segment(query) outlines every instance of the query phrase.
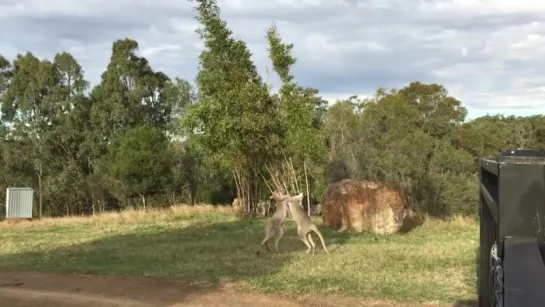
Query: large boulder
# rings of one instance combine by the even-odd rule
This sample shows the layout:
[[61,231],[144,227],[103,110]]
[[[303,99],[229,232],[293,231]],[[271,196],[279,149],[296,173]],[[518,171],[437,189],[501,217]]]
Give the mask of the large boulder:
[[346,179],[329,185],[324,194],[322,205],[322,219],[325,226],[342,231],[371,232],[379,234],[391,234],[399,231],[403,225],[404,215],[407,204],[403,196],[401,191],[386,183],[361,180],[356,180]]

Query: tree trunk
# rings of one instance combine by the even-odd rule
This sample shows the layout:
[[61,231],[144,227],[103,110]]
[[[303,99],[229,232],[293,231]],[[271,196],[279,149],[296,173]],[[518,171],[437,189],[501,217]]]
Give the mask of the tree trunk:
[[191,181],[189,184],[190,192],[191,205],[195,205],[196,201],[197,194],[197,190],[198,186],[197,183]]
[[307,175],[306,162],[304,162],[304,169],[305,177],[307,202],[308,215],[310,218],[311,214],[310,198],[309,187],[308,179]]
[[92,177],[93,171],[91,157],[87,156],[88,169],[88,173],[87,178],[91,184],[91,197],[92,215],[95,216],[96,212],[96,199],[95,194],[97,189],[96,188],[96,180],[95,182],[93,175]]
[[92,210],[92,214],[94,217],[96,213],[95,204],[95,200],[94,193],[91,193],[91,202]]
[[42,219],[42,212],[43,214],[42,205],[43,198],[42,195],[42,174],[43,174],[42,170],[42,166],[40,165],[38,169],[37,176],[38,174],[38,182],[39,200],[39,219]]
[[146,211],[146,196],[144,194],[140,194],[141,198],[142,198],[143,210]]

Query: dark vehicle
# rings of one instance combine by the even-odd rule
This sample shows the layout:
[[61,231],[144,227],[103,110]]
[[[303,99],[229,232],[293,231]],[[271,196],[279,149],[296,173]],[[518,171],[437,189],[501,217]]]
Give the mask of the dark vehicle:
[[545,307],[545,266],[544,262],[545,246],[545,153],[535,150],[507,150],[494,157],[480,157],[480,239],[478,282],[479,307],[495,306],[506,307]]

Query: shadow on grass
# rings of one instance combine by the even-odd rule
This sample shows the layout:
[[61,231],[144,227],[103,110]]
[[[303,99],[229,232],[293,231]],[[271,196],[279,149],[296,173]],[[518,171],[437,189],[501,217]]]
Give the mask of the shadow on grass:
[[[317,217],[312,220],[316,223],[322,234],[330,252],[346,244],[351,243],[365,244],[374,243],[381,240],[386,236],[367,231],[360,232],[352,231],[341,231],[334,229],[325,226],[321,220],[321,217]],[[416,228],[422,226],[424,223],[423,219],[416,217],[405,217],[401,228],[398,233],[392,235],[403,234],[407,234]],[[313,233],[314,240],[318,248],[321,248],[321,244],[318,240],[317,235]],[[288,228],[295,228],[295,223],[292,221],[287,221]],[[293,237],[297,237],[295,230],[287,230],[293,232]],[[297,239],[301,246],[304,247],[304,243]]]
[[[479,280],[478,276],[479,272],[480,249],[478,246],[475,251],[475,259],[474,259],[476,279],[475,288],[475,292],[478,293],[478,284]],[[469,299],[465,300],[461,300],[457,302],[456,303],[453,307],[478,307],[478,301],[475,299]]]
[[[316,216],[312,218],[324,238],[324,240],[328,249],[331,253],[334,253],[336,249],[354,240],[358,240],[359,241],[363,238],[369,234],[364,234],[355,232],[345,231],[342,232],[338,230],[327,227],[323,224],[322,217],[320,216]],[[306,250],[304,243],[298,238],[296,228],[296,223],[292,220],[288,220],[285,225],[286,225],[286,231],[287,235],[297,241],[296,245],[301,247],[304,250]],[[322,250],[323,248],[321,243],[317,235],[312,231],[312,236],[314,241],[316,245],[317,250]]]
[[475,300],[463,300],[456,302],[454,306],[453,304],[453,307],[476,307],[478,306],[478,302]]
[[401,229],[398,231],[401,233],[408,233],[414,229],[423,225],[425,221],[421,218],[417,216],[408,217],[410,216],[408,216],[403,219],[403,223]]
[[[456,302],[453,306],[454,307],[478,307],[478,301],[475,299],[469,299],[465,300],[461,300]],[[480,249],[478,246],[475,251],[475,257],[474,259],[476,279],[475,288],[475,293],[478,293],[478,277],[479,267]]]
[[[162,291],[141,290],[140,294],[162,299],[165,305],[188,301],[188,296],[203,295],[217,289],[225,284],[240,286],[241,290],[256,288],[274,290],[275,286],[269,283],[291,262],[306,251],[305,244],[297,237],[295,221],[289,220],[285,222],[285,234],[279,244],[280,253],[268,252],[264,247],[259,257],[255,253],[264,235],[265,219],[248,219],[226,222],[204,221],[185,227],[181,226],[187,221],[175,219],[173,223],[165,224],[156,223],[130,224],[115,226],[115,231],[96,240],[53,248],[40,246],[31,251],[0,255],[0,272],[16,271],[10,274],[17,276],[17,271],[27,271],[105,275],[157,277],[161,282],[168,282],[161,287]],[[53,241],[55,237],[76,242],[86,241],[86,235],[96,237],[95,231],[105,232],[96,225],[65,225],[42,229],[21,230],[21,240],[26,242],[12,242],[21,246],[31,243],[32,238],[53,238],[46,244],[59,245]],[[356,242],[361,243],[371,242],[377,237],[369,234],[343,233],[329,229],[317,223],[329,250],[334,257],[337,248],[348,243]],[[110,293],[119,293],[131,285],[128,279],[111,278],[107,280],[107,288],[116,289],[116,283],[120,290],[103,291],[91,285],[87,291],[99,292],[106,296]],[[323,253],[321,243],[314,233],[314,241],[317,245],[317,253]],[[69,279],[61,279],[54,282],[70,285]],[[183,284],[169,286],[168,281],[177,281]],[[166,290],[170,295],[163,295]]]
[[[321,217],[312,217],[312,219],[317,226],[324,239],[328,251],[333,252],[339,247],[348,243],[352,240],[361,238],[363,234],[350,232],[341,232],[324,226],[321,220]],[[305,253],[307,249],[306,245],[301,241],[297,234],[297,224],[289,217],[284,223],[284,235],[280,241],[279,245],[280,253],[287,252]],[[255,220],[259,225],[255,233],[255,234],[261,241],[264,237],[264,229],[267,218],[262,218]],[[323,252],[323,246],[317,234],[311,231],[311,233],[313,240],[316,245],[316,253]],[[266,247],[262,247],[262,255],[267,255]],[[270,242],[269,246],[273,251],[274,249],[272,242]],[[260,242],[259,240],[256,244],[256,250]]]
[[[254,284],[280,272],[298,253],[304,253],[307,247],[297,238],[294,222],[287,221],[285,234],[279,245],[280,253],[268,252],[263,247],[261,256],[256,256],[255,252],[264,236],[264,220],[251,219],[238,221],[211,223],[203,222],[187,227],[182,227],[148,224],[124,230],[121,226],[115,233],[93,241],[50,249],[46,247],[42,250],[0,255],[0,271],[27,271],[111,275],[156,277],[162,280],[204,285],[198,292],[212,291],[224,283],[250,282]],[[97,226],[60,226],[43,230],[43,232],[64,232],[63,236],[69,234],[75,241],[83,240]],[[328,248],[333,244],[343,245],[353,235],[336,233],[320,227]],[[183,302],[187,295],[192,294],[185,286],[181,288],[168,304]],[[321,244],[315,240],[320,248]]]

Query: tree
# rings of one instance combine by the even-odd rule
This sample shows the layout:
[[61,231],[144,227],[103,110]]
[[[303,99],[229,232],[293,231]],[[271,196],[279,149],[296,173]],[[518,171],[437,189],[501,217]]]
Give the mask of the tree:
[[88,88],[89,82],[85,80],[82,68],[73,56],[66,52],[55,54],[53,63],[58,79],[55,101],[58,109],[55,123],[52,127],[48,146],[56,158],[50,167],[54,172],[55,176],[51,178],[48,186],[52,201],[59,205],[64,204],[65,214],[91,209],[94,213],[94,201],[89,201],[87,184],[91,171],[89,163],[90,152],[85,142],[86,134],[89,130],[89,122],[91,107],[89,99],[85,96],[85,92]]
[[115,148],[111,148],[114,139],[118,138],[127,131],[146,124],[165,133],[171,126],[174,95],[169,102],[166,94],[171,87],[169,78],[165,74],[153,70],[146,59],[137,55],[139,44],[134,40],[126,38],[113,41],[111,58],[106,70],[101,77],[101,83],[94,87],[90,95],[91,103],[90,127],[86,136],[86,142],[89,155],[88,163],[91,170],[90,180],[92,193],[103,202],[112,194],[119,194],[119,191],[109,191],[101,183],[100,174],[95,171],[95,165]]
[[186,114],[188,107],[196,103],[198,98],[195,87],[186,80],[177,77],[166,82],[164,91],[166,103],[169,105],[170,113],[169,124],[167,128],[168,131],[171,136],[179,138],[187,138],[188,134],[184,129],[181,121]]
[[144,210],[146,207],[146,195],[160,192],[163,188],[171,184],[172,176],[170,164],[170,154],[168,151],[168,141],[163,131],[148,124],[143,124],[133,128],[127,129],[121,134],[116,135],[111,144],[108,153],[99,167],[106,180],[114,186],[114,192],[119,198],[126,199],[136,196],[140,196]]
[[6,92],[8,89],[10,81],[13,76],[13,67],[12,67],[10,62],[4,57],[0,55],[0,101],[4,100],[2,99],[3,96]]
[[112,54],[106,70],[102,75],[102,82],[94,88],[91,94],[92,103],[92,119],[98,129],[97,133],[103,136],[102,146],[106,145],[109,140],[114,137],[116,133],[122,133],[124,129],[129,129],[145,123],[165,130],[169,123],[171,107],[165,100],[164,90],[169,78],[161,72],[154,72],[145,58],[137,56],[138,45],[136,41],[126,38],[114,42],[112,46]]
[[466,108],[462,107],[461,102],[457,99],[448,95],[448,92],[444,86],[437,84],[425,84],[418,82],[411,82],[409,85],[399,90],[398,92],[408,104],[414,106],[418,110],[420,115],[419,122],[420,127],[427,133],[435,137],[440,138],[446,135],[450,135],[456,127],[463,123],[467,114]]
[[311,159],[317,161],[321,158],[323,153],[322,122],[319,114],[323,109],[323,100],[318,94],[318,90],[311,88],[303,88],[297,85],[291,72],[291,67],[296,63],[296,59],[292,55],[293,44],[287,44],[283,43],[279,35],[277,28],[273,25],[267,32],[267,38],[269,45],[269,57],[273,64],[273,69],[279,76],[282,83],[280,88],[279,95],[275,95],[281,110],[283,122],[286,126],[286,140],[285,145],[289,155],[294,157],[300,161]]
[[[357,113],[356,106],[352,98],[346,100],[338,101],[329,108],[326,114],[324,124],[325,143],[326,147],[325,157],[330,169],[328,173],[339,173],[339,175],[331,176],[327,176],[329,183],[359,174],[359,155],[365,150],[369,150],[365,145],[365,137],[369,137],[372,134],[366,133],[363,129],[363,121],[360,114]],[[369,130],[373,125],[368,125]]]
[[[370,99],[360,100],[355,97],[339,102],[328,110],[326,131],[330,156],[336,158],[330,160],[332,165],[340,169],[348,168],[351,177],[363,179],[386,181],[402,188],[415,209],[434,215],[440,216],[462,212],[470,212],[460,200],[467,201],[468,186],[466,178],[474,178],[475,171],[471,155],[466,150],[456,148],[454,137],[461,125],[466,110],[460,110],[459,102],[447,94],[443,87],[434,84],[428,85],[415,82],[400,90],[394,89],[390,90],[378,89],[374,97]],[[339,177],[339,172],[330,171],[333,177]]]
[[195,87],[186,80],[175,78],[166,84],[165,91],[166,100],[171,109],[171,119],[168,129],[167,127],[168,134],[171,138],[171,144],[173,156],[172,167],[174,176],[171,196],[174,200],[176,193],[184,194],[188,194],[190,203],[194,205],[197,200],[198,187],[204,177],[202,164],[203,164],[202,152],[191,138],[191,134],[183,124],[183,120],[187,114],[188,108],[197,102],[197,95]]
[[280,148],[283,132],[278,107],[270,96],[269,89],[263,82],[251,60],[251,54],[243,41],[232,38],[232,32],[221,18],[219,8],[214,0],[196,0],[197,21],[202,25],[198,32],[205,46],[199,57],[199,69],[197,80],[199,101],[190,108],[185,124],[194,132],[193,137],[219,167],[233,172],[236,179],[238,194],[249,211],[253,210],[261,192],[262,182],[260,172],[265,164],[274,161]]
[[[47,60],[41,61],[29,52],[24,55],[19,54],[14,62],[13,74],[8,87],[3,96],[2,111],[3,122],[10,123],[12,130],[8,137],[11,141],[12,146],[18,146],[25,149],[28,154],[24,157],[25,161],[19,161],[14,164],[32,165],[34,172],[34,176],[39,195],[38,204],[39,217],[42,218],[43,204],[43,183],[48,171],[48,164],[53,158],[47,146],[48,140],[51,136],[51,127],[56,124],[60,110],[57,101],[60,97],[59,86],[59,76],[53,64]],[[21,160],[20,156],[10,156],[14,159]]]
[[310,190],[317,196],[331,183],[347,178],[384,181],[401,187],[415,210],[440,217],[477,213],[478,157],[496,154],[504,149],[525,148],[545,149],[545,115],[523,116],[487,115],[467,122],[463,103],[450,95],[444,85],[414,81],[400,88],[378,88],[373,97],[362,99],[352,96],[327,106],[316,88],[300,86],[291,70],[298,61],[293,53],[293,45],[283,41],[276,26],[271,26],[265,35],[273,71],[280,77],[281,85],[275,90],[258,73],[245,42],[234,38],[215,0],[195,0],[200,35],[205,47],[200,56],[196,84],[155,70],[146,59],[138,54],[138,42],[127,37],[112,42],[111,57],[98,85],[88,94],[89,84],[85,79],[83,69],[72,55],[61,50],[51,59],[39,59],[29,51],[10,59],[0,56],[0,99],[2,119],[0,125],[0,173],[0,199],[8,186],[28,186],[37,190],[37,215],[57,216],[75,214],[88,214],[130,206],[137,202],[146,207],[180,202],[224,204],[239,196],[248,211],[254,211],[257,201],[265,196],[264,182],[269,174],[268,166],[278,170],[286,157],[293,162],[298,183],[307,184],[302,175],[308,173]]

